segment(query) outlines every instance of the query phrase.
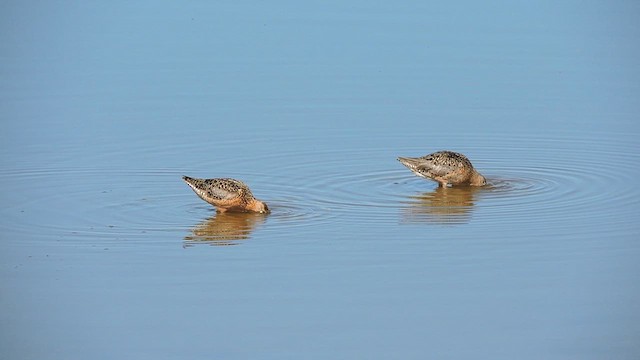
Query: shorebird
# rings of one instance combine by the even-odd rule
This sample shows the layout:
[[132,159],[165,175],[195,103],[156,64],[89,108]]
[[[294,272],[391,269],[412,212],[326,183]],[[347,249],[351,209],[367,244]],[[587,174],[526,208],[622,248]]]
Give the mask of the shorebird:
[[481,186],[486,184],[486,179],[480,173],[476,171],[467,157],[462,154],[450,151],[439,151],[434,153],[417,158],[403,157],[398,157],[398,160],[418,176],[433,180],[438,182],[440,187],[445,187],[449,184],[454,185],[464,185]]
[[200,179],[183,176],[183,179],[201,199],[216,207],[218,212],[224,212],[228,211],[235,212],[250,212],[267,213],[270,211],[267,205],[263,202],[255,198],[247,185],[241,181],[229,178]]

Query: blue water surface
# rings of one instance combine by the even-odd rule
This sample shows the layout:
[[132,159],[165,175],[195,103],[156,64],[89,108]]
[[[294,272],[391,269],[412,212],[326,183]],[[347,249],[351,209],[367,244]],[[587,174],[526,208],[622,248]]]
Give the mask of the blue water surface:
[[[546,359],[637,359],[640,355],[640,234],[639,215],[640,105],[640,4],[631,1],[503,2],[344,1],[86,2],[5,2],[0,7],[0,202],[0,295],[0,357],[10,359]],[[485,188],[438,189],[435,183],[416,177],[395,160],[399,156],[418,156],[444,149],[463,152],[490,181]],[[267,216],[251,214],[222,215],[196,197],[180,176],[240,178],[274,210]]]

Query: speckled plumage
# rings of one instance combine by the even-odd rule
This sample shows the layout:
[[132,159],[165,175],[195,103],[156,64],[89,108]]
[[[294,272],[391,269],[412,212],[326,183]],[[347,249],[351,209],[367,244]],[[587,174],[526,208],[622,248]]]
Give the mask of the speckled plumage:
[[200,179],[183,176],[183,179],[201,199],[214,206],[221,212],[229,211],[244,212],[252,211],[253,212],[266,213],[270,211],[265,203],[255,198],[247,185],[241,181],[229,178]]
[[431,154],[416,158],[404,157],[399,157],[398,160],[418,176],[433,180],[438,182],[440,186],[445,187],[449,184],[454,185],[464,185],[481,186],[486,184],[486,180],[481,174],[476,171],[468,158],[462,154],[450,151],[439,151]]

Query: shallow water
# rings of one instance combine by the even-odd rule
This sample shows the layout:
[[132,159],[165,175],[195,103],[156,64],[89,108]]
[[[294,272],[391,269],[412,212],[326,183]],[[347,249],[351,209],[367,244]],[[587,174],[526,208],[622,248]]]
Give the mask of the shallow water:
[[[6,4],[2,16],[1,104],[1,234],[2,321],[0,349],[3,358],[225,358],[345,358],[636,359],[640,353],[640,237],[638,189],[640,150],[640,82],[637,7],[634,3],[507,5],[425,5],[418,1],[374,6],[368,2],[280,3],[267,6],[235,4],[114,4],[103,8],[93,5]],[[443,148],[465,153],[489,182],[484,188],[437,188],[436,184],[414,176],[395,159],[399,156],[420,156]],[[217,214],[182,182],[181,176],[242,178],[272,210],[271,214]]]

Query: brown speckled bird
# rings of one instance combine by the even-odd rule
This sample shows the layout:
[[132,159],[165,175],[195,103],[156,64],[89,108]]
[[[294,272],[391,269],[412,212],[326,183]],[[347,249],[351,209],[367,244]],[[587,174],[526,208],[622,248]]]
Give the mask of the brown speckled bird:
[[464,185],[481,186],[486,184],[486,178],[476,171],[467,157],[462,154],[450,151],[439,151],[434,153],[417,158],[399,157],[398,160],[418,176],[437,181],[441,187],[445,187],[449,184],[454,185]]
[[267,213],[270,211],[267,205],[263,202],[255,198],[246,184],[241,181],[229,178],[200,179],[183,176],[183,179],[201,199],[216,207],[219,212],[231,211],[234,212],[250,212]]

